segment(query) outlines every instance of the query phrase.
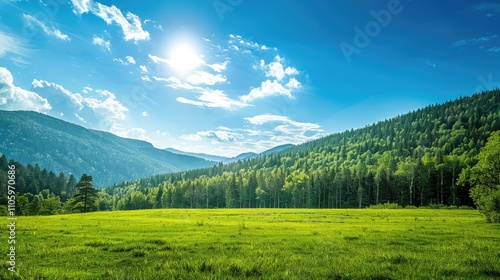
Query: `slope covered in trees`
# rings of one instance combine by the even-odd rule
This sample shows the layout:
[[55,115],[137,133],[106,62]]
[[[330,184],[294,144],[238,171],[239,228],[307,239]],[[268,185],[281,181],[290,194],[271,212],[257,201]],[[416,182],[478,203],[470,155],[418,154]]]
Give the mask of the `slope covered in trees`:
[[58,174],[46,169],[41,169],[39,165],[34,165],[29,164],[25,166],[18,162],[13,160],[8,161],[4,154],[0,158],[0,215],[6,215],[7,207],[6,208],[8,198],[7,194],[8,166],[15,166],[15,197],[16,215],[56,214],[61,212],[62,203],[66,202],[70,198],[76,194],[76,189],[77,179],[72,175],[66,176],[62,171]]
[[500,90],[493,90],[441,104],[431,106],[359,129],[338,133],[276,153],[257,158],[209,168],[155,176],[145,179],[123,183],[106,188],[115,209],[129,209],[183,207],[296,207],[329,208],[362,207],[389,202],[404,205],[424,206],[429,204],[460,205],[473,205],[469,192],[471,184],[457,185],[457,180],[462,168],[475,165],[480,148],[484,146],[489,135],[500,128]]
[[185,155],[179,155],[163,150],[154,148],[151,144],[144,141],[122,138],[109,133],[84,128],[40,113],[25,111],[0,111],[0,154],[4,154],[24,164],[37,164],[41,167],[56,172],[64,172],[78,177],[86,172],[93,175],[95,184],[98,188],[118,182],[135,179],[158,174],[212,166],[217,163]]

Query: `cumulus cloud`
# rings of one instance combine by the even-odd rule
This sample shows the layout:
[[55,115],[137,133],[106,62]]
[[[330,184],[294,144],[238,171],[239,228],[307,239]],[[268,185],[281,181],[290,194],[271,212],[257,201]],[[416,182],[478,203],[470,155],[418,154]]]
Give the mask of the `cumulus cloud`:
[[124,105],[117,100],[115,94],[106,90],[96,90],[96,92],[100,94],[106,98],[104,100],[95,98],[87,98],[84,100],[85,104],[104,117],[110,119],[126,119],[126,113],[128,110]]
[[228,61],[223,62],[225,63],[217,63],[206,65],[216,72],[220,73],[221,72],[225,70],[228,63]]
[[30,15],[24,14],[23,15],[23,19],[28,27],[33,28],[39,28],[45,33],[50,36],[52,36],[65,41],[70,41],[70,37],[67,35],[63,33],[58,29],[52,26],[50,26],[36,18]]
[[[32,91],[45,98],[52,104],[52,108],[49,113],[60,118],[62,115],[64,119],[71,122],[82,123],[92,127],[99,125],[99,129],[107,130],[115,121],[125,119],[128,109],[120,102],[116,98],[115,94],[106,90],[94,90],[89,87],[85,87],[83,91],[87,97],[82,96],[80,93],[74,93],[70,91],[58,84],[42,80],[34,80],[32,84]],[[103,127],[103,120],[109,120],[105,127]]]
[[90,0],[71,0],[73,7],[73,12],[78,15],[86,13],[91,13],[102,19],[109,25],[115,24],[119,26],[122,30],[125,42],[132,40],[136,42],[143,40],[150,40],[150,35],[148,31],[143,30],[140,18],[136,15],[128,11],[125,16],[120,9],[113,5],[109,6]]
[[295,75],[299,74],[298,70],[292,67],[288,67],[284,68],[283,62],[285,60],[278,55],[273,59],[275,60],[267,65],[265,64],[264,60],[261,60],[261,67],[263,67],[266,71],[266,76],[269,77],[273,77],[279,80],[281,80],[287,75]]
[[29,110],[46,113],[50,111],[52,107],[48,101],[48,100],[38,95],[37,93],[23,89],[14,85],[14,80],[12,75],[10,71],[6,68],[0,66],[0,108],[6,110]]
[[[51,115],[60,116],[66,116],[69,118],[74,117],[76,113],[82,110],[84,106],[83,103],[83,97],[78,93],[73,93],[67,90],[63,87],[57,84],[46,82],[48,81],[39,80],[35,79],[32,83],[32,90],[35,91],[40,95],[47,99],[52,105]],[[73,119],[68,119],[71,121]]]
[[128,63],[131,64],[136,64],[136,63],[135,59],[131,56],[126,56],[125,58]]
[[89,12],[92,7],[92,5],[93,1],[89,0],[71,0],[71,1],[73,5],[73,12],[78,15]]
[[142,73],[148,73],[148,70],[146,66],[145,65],[141,65],[139,66],[140,68]]
[[123,65],[136,64],[136,63],[135,59],[131,56],[127,56],[123,59],[119,58],[115,58],[112,60],[120,63]]
[[292,90],[297,88],[301,85],[297,80],[293,79],[288,82],[285,86],[276,80],[271,81],[269,80],[262,82],[260,87],[251,89],[250,93],[241,97],[242,102],[250,102],[256,99],[259,99],[277,95],[282,95],[292,99],[295,97],[291,94]]
[[148,131],[142,128],[138,128],[136,127],[128,129],[124,129],[123,126],[116,123],[114,123],[110,130],[110,132],[114,134],[124,138],[128,138],[146,141],[151,143],[152,142],[150,138],[146,135]]
[[260,87],[254,88],[246,95],[241,96],[241,100],[244,102],[250,102],[254,100],[278,95],[282,95],[287,97],[293,99],[292,91],[301,87],[300,83],[296,78],[292,77],[286,81],[286,77],[297,75],[300,73],[296,68],[284,65],[285,59],[277,55],[271,63],[267,64],[261,59],[259,65],[254,67],[254,69],[261,68],[264,72],[266,77],[274,78],[273,80],[267,79],[261,83]]
[[109,40],[105,40],[104,38],[95,36],[94,35],[92,43],[99,46],[103,49],[108,51],[111,52],[111,44]]

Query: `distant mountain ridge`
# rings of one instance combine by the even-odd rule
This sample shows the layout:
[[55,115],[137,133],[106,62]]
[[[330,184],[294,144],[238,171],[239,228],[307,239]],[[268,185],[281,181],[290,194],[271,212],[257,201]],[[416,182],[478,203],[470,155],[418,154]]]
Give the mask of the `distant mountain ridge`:
[[41,167],[56,172],[64,172],[78,177],[85,173],[93,176],[96,187],[105,187],[114,183],[136,179],[162,173],[166,173],[213,166],[216,162],[202,159],[198,157],[173,153],[153,147],[150,143],[139,140],[122,138],[110,133],[88,129],[68,122],[39,113],[30,111],[0,111],[0,153],[15,159],[23,164],[37,164]]
[[270,149],[260,153],[259,154],[251,152],[243,153],[238,155],[234,157],[226,157],[213,155],[202,153],[195,153],[187,152],[179,150],[172,148],[168,148],[164,150],[178,154],[192,156],[211,161],[220,162],[225,164],[235,162],[242,160],[254,158],[260,156],[269,155],[267,154],[275,153],[294,146],[293,144],[285,144]]

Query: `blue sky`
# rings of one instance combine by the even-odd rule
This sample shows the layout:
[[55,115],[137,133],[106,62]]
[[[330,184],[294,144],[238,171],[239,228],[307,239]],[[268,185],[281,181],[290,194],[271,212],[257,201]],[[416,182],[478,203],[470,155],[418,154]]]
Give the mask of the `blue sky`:
[[0,109],[39,111],[90,128],[111,132],[120,136],[145,140],[160,148],[174,147],[180,150],[230,156],[249,151],[258,152],[286,143],[297,144],[351,128],[357,128],[429,105],[442,102],[500,86],[500,3],[479,1],[382,0],[378,1],[268,1],[254,0],[158,1],[122,1],[78,0],[20,1],[0,0]]

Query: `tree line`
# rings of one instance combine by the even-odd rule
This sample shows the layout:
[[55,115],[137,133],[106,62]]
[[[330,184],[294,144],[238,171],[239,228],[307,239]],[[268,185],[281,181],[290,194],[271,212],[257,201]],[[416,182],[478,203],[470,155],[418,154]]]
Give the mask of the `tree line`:
[[[482,209],[496,209],[496,200],[490,198],[497,188],[491,187],[487,194],[474,187],[484,185],[477,174],[481,174],[479,165],[485,166],[479,151],[484,150],[489,137],[495,142],[494,132],[500,130],[500,90],[494,90],[421,109],[358,129],[338,133],[275,153],[225,165],[221,163],[212,167],[181,172],[157,175],[108,187],[95,194],[92,210],[123,210],[161,208],[359,208],[386,203],[396,203],[402,206],[427,206],[432,204],[454,206],[478,206]],[[67,180],[63,173],[58,175],[29,165],[19,172],[20,192],[27,197],[28,203],[32,204],[35,196],[45,201],[58,196],[64,205],[73,205],[77,190],[75,177],[70,176]],[[34,209],[29,214],[46,213],[50,207],[45,210],[29,206]],[[76,210],[68,206],[60,211],[72,212]],[[3,156],[0,165],[6,165],[6,160]]]
[[7,215],[7,202],[8,198],[6,185],[8,177],[8,166],[15,166],[15,174],[16,178],[15,183],[15,211],[16,215],[49,215],[65,213],[82,212],[86,212],[98,210],[111,210],[103,205],[106,194],[97,190],[92,183],[93,177],[83,174],[78,183],[72,174],[68,177],[62,172],[57,175],[53,172],[46,169],[42,169],[37,165],[33,166],[29,164],[25,166],[18,162],[12,159],[8,161],[5,155],[0,156],[0,215]]
[[359,129],[335,134],[269,155],[225,165],[220,164],[215,167],[154,176],[144,179],[116,184],[105,189],[113,209],[182,208],[219,208],[223,207],[238,208],[258,207],[329,208],[360,208],[389,202],[407,206],[426,206],[432,204],[474,206],[473,200],[469,194],[472,184],[457,182],[462,170],[475,165],[478,160],[477,156],[492,132],[500,129],[500,90],[493,90],[441,104],[431,106]]

